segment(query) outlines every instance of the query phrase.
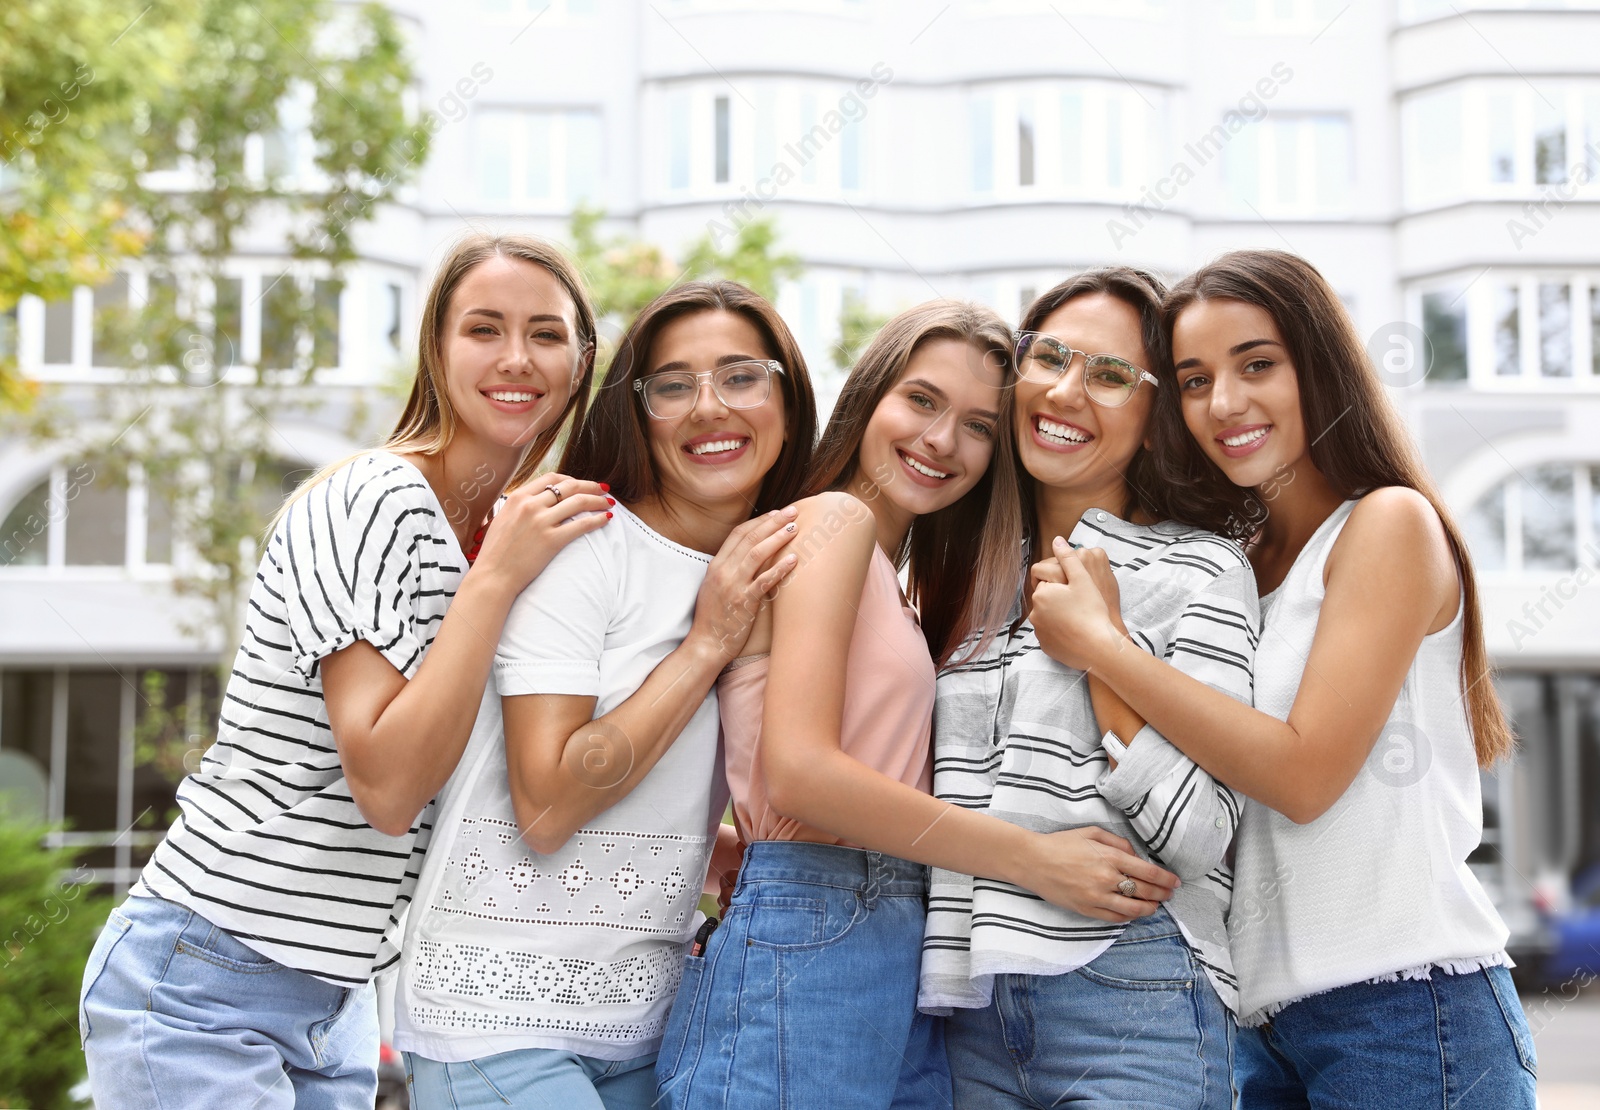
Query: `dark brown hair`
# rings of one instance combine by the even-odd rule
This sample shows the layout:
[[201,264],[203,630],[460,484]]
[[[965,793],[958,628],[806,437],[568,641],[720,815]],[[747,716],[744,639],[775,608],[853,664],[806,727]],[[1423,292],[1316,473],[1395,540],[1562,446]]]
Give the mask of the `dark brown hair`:
[[885,324],[860,357],[842,389],[818,447],[805,496],[843,488],[858,471],[861,439],[880,401],[900,379],[916,351],[926,342],[946,338],[965,342],[979,359],[999,361],[1001,400],[991,463],[974,487],[952,505],[915,519],[899,551],[890,554],[897,566],[909,564],[909,596],[918,609],[922,630],[937,666],[948,662],[966,636],[979,633],[969,657],[979,654],[1005,618],[1016,591],[1020,566],[1021,525],[1015,496],[1016,466],[1014,423],[1009,417],[1014,379],[1013,339],[1003,320],[986,306],[940,299],[904,311]]
[[684,282],[655,298],[640,311],[623,337],[585,419],[569,443],[558,468],[564,473],[610,484],[612,496],[627,503],[643,500],[656,494],[658,486],[647,430],[648,415],[632,383],[649,372],[653,344],[663,327],[674,320],[701,313],[721,311],[738,315],[753,325],[785,372],[776,376],[784,399],[787,443],[764,480],[750,514],[755,515],[794,502],[807,479],[816,433],[816,409],[811,381],[798,343],[771,303],[747,287],[729,280]]
[[[1178,283],[1166,300],[1165,323],[1168,338],[1181,311],[1200,300],[1233,300],[1257,306],[1272,316],[1296,373],[1302,418],[1309,435],[1315,429],[1308,451],[1313,465],[1341,496],[1354,499],[1381,487],[1398,486],[1415,490],[1429,501],[1444,526],[1460,575],[1462,587],[1463,644],[1460,677],[1480,766],[1488,767],[1511,752],[1515,741],[1492,683],[1481,681],[1490,671],[1483,633],[1481,608],[1471,558],[1464,539],[1422,463],[1401,418],[1390,401],[1343,304],[1319,272],[1303,258],[1281,251],[1249,250],[1228,253]],[[1159,406],[1161,427],[1155,441],[1163,472],[1188,483],[1188,495],[1201,496],[1222,473],[1193,439],[1183,421],[1173,369],[1160,371],[1172,397]],[[1245,520],[1262,518],[1252,491],[1234,487],[1233,509]]]
[[[1108,267],[1085,272],[1065,280],[1039,296],[1024,313],[1019,331],[1037,331],[1049,316],[1076,297],[1102,293],[1122,301],[1138,313],[1140,333],[1149,366],[1142,368],[1160,376],[1160,367],[1170,362],[1168,334],[1163,326],[1162,304],[1167,292],[1164,283],[1150,272],[1130,267]],[[1120,510],[1124,518],[1139,513],[1153,521],[1176,520],[1220,533],[1227,516],[1208,513],[1175,496],[1173,487],[1158,473],[1156,460],[1141,442],[1123,474],[1128,501]],[[1018,484],[1025,535],[1033,542],[1036,525],[1036,479],[1019,466]],[[1152,408],[1152,425],[1165,393],[1174,392],[1164,378]]]

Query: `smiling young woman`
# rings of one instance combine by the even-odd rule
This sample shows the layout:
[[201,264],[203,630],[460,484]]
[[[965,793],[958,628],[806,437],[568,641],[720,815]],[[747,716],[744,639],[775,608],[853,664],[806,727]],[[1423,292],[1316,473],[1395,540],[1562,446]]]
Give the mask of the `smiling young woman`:
[[1124,584],[1127,626],[1142,648],[1227,696],[1249,703],[1257,618],[1253,578],[1242,553],[1154,482],[1149,428],[1162,384],[1148,368],[1165,362],[1160,282],[1140,270],[1115,268],[1078,274],[1044,293],[1023,315],[1012,413],[1022,466],[1018,492],[1024,535],[1012,573],[1033,562],[1027,581],[983,648],[940,674],[935,717],[937,796],[1032,830],[1091,830],[1165,878],[1121,867],[1082,900],[1050,904],[1033,895],[1034,886],[935,872],[919,993],[923,1009],[948,1013],[947,1040],[957,1106],[1046,1107],[1067,1101],[1222,1108],[1230,1106],[1229,1045],[1236,990],[1225,934],[1232,885],[1226,857],[1238,814],[1237,800],[1093,678],[1067,662],[1054,590],[1063,579],[1058,557],[1075,548],[1105,580]]
[[[1074,902],[1118,870],[1158,878],[1162,871],[1081,831],[1045,836],[931,797],[930,729],[936,671],[975,630],[993,626],[1015,586],[1018,534],[1010,427],[1011,343],[1003,322],[986,308],[941,300],[910,309],[884,325],[848,378],[821,443],[797,521],[799,564],[718,686],[734,817],[747,848],[727,913],[700,955],[690,955],[658,1060],[659,1106],[765,1106],[948,1106],[949,1080],[939,1023],[915,1008],[929,863],[1026,884],[1052,900]],[[911,598],[903,597],[896,569],[906,565]]]
[[[526,237],[470,236],[449,251],[422,313],[417,373],[406,409],[384,447],[320,471],[290,498],[271,525],[213,746],[177,790],[180,817],[99,939],[85,972],[81,1020],[93,1094],[102,1106],[372,1106],[376,1084],[377,1011],[370,979],[399,957],[388,935],[409,900],[431,827],[430,801],[454,770],[469,737],[501,627],[519,592],[569,544],[605,524],[603,488],[558,474],[532,475],[571,417],[582,415],[593,362],[594,318],[579,276],[557,248]],[[505,489],[503,506],[486,532],[480,527]],[[466,574],[474,537],[482,537],[476,565]]]
[[[1506,927],[1465,862],[1482,835],[1478,772],[1508,752],[1512,739],[1488,673],[1476,587],[1465,543],[1421,466],[1337,296],[1310,263],[1283,252],[1245,251],[1226,255],[1178,284],[1165,306],[1173,357],[1155,439],[1158,464],[1179,496],[1232,517],[1254,533],[1248,551],[1262,589],[1263,633],[1255,674],[1255,709],[1232,701],[1128,644],[1107,618],[1106,591],[1071,557],[1058,595],[1070,658],[1105,682],[1200,765],[1247,797],[1236,842],[1236,884],[1251,896],[1251,912],[1233,914],[1228,925],[1242,1003],[1235,1077],[1242,1107],[1350,1105],[1441,1106],[1490,1109],[1533,1108],[1535,1063],[1531,1036],[1506,969]],[[1397,771],[1391,760],[1397,746],[1410,768]]]
[[563,468],[608,483],[617,499],[614,523],[565,549],[513,606],[496,652],[494,674],[460,770],[440,796],[433,845],[417,887],[397,989],[396,1045],[406,1053],[417,1110],[486,1106],[649,1107],[654,1099],[653,1064],[688,940],[701,920],[695,908],[725,806],[714,682],[750,634],[749,614],[792,568],[793,500],[811,453],[816,419],[805,364],[788,330],[767,301],[734,282],[689,282],[652,301],[628,328],[587,419],[566,452]]

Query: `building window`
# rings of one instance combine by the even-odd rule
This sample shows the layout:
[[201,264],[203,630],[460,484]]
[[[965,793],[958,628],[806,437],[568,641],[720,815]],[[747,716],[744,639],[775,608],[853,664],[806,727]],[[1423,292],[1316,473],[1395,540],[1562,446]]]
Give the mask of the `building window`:
[[567,111],[486,109],[474,113],[474,161],[479,200],[515,208],[562,209],[594,198],[598,191],[602,143],[599,113],[582,110]]
[[714,182],[725,185],[730,179],[730,161],[731,157],[730,144],[730,110],[729,97],[719,96],[714,99]]
[[89,461],[63,462],[8,510],[0,526],[0,567],[108,567],[169,565],[173,555],[173,510],[170,495],[134,464],[125,480],[112,479],[103,466]]
[[1271,116],[1245,126],[1225,149],[1232,199],[1243,209],[1253,208],[1270,215],[1307,216],[1330,215],[1348,210],[1352,185],[1350,119],[1341,115],[1314,115],[1306,116]]
[[1597,545],[1595,509],[1600,509],[1600,466],[1547,463],[1523,469],[1482,496],[1462,517],[1463,530],[1478,569],[1484,572],[1503,572],[1514,575],[1526,572],[1566,573],[1581,564],[1593,566],[1600,561],[1600,549]]
[[1428,372],[1428,380],[1434,382],[1457,381],[1465,379],[1468,373],[1466,309],[1461,292],[1447,290],[1424,293],[1421,298],[1422,326],[1431,350],[1432,362]]
[[[1589,145],[1600,135],[1600,83],[1592,80],[1542,80],[1535,83],[1494,78],[1467,80],[1407,97],[1401,108],[1404,190],[1407,205],[1414,207],[1450,203],[1465,199],[1497,199],[1512,196],[1540,197],[1560,185],[1563,200],[1600,195],[1600,184],[1592,171],[1575,177],[1573,171],[1600,158],[1600,146]],[[1534,211],[1518,217],[1524,237],[1542,228],[1546,217]]]
[[1019,98],[1017,120],[1018,171],[1018,182],[1020,186],[1029,187],[1035,183],[1035,137],[1032,99],[1028,97]]
[[970,192],[1020,200],[1038,197],[1103,200],[1129,200],[1149,178],[1152,168],[1165,165],[1159,148],[1165,128],[1157,90],[1140,93],[1129,86],[1090,81],[1076,81],[993,87],[973,96],[969,101]]
[[971,185],[973,192],[981,194],[992,192],[994,185],[994,102],[992,97],[980,95],[973,98],[969,105],[969,118]]
[[668,142],[669,186],[674,189],[687,189],[690,184],[690,133],[689,94],[687,90],[675,90],[668,98]]

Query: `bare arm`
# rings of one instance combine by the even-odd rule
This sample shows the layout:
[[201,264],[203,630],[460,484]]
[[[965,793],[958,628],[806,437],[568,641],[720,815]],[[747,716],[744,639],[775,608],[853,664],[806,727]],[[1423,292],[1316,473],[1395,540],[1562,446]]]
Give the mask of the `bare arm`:
[[[1243,705],[1142,652],[1113,630],[1098,592],[1067,555],[1068,585],[1040,587],[1058,592],[1069,619],[1071,664],[1092,669],[1186,754],[1225,783],[1302,824],[1319,818],[1354,781],[1391,712],[1423,637],[1447,624],[1458,602],[1459,578],[1441,523],[1424,498],[1410,490],[1388,489],[1369,494],[1353,512],[1328,559],[1325,598],[1301,683],[1286,722]],[[1269,624],[1260,651],[1301,651],[1272,635]]]
[[[766,694],[760,752],[773,808],[781,814],[870,849],[968,874],[994,877],[1032,890],[1054,903],[1103,920],[1122,921],[1152,913],[1176,884],[1176,877],[1132,854],[1125,840],[1094,827],[1043,836],[980,812],[959,808],[873,770],[840,750],[848,650],[859,600],[876,539],[871,513],[845,494],[825,494],[801,504],[798,532],[806,536],[824,519],[849,522],[799,566],[774,601],[773,647]],[[1114,889],[1125,874],[1138,882],[1138,898],[1124,898]]]
[[[409,682],[372,644],[361,640],[329,655],[319,663],[330,725],[350,792],[365,821],[391,837],[406,833],[455,768],[470,735],[505,618],[515,597],[570,540],[605,525],[607,502],[598,485],[551,474],[511,494],[489,528],[478,561],[463,579],[428,653]],[[552,504],[543,487],[558,482],[569,483],[560,502]]]
[[612,710],[594,719],[595,697],[535,694],[503,697],[507,763],[513,805],[525,842],[541,855],[557,851],[574,833],[629,794],[655,766],[701,706],[723,667],[737,655],[750,629],[745,606],[770,592],[794,564],[782,551],[795,534],[786,527],[790,517],[776,511],[736,528],[708,571],[697,602],[694,622],[684,641],[660,662],[637,691]]

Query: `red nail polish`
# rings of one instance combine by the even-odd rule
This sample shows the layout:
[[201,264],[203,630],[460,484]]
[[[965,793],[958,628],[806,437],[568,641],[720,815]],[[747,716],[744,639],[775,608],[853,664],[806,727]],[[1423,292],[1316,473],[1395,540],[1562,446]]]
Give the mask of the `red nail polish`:
[[608,497],[607,500],[608,505],[612,505],[616,504],[615,499]]
[[605,482],[600,483],[600,487],[603,491],[608,493],[611,487]]
[[612,519],[614,515],[613,513],[608,511],[606,514],[607,519]]

